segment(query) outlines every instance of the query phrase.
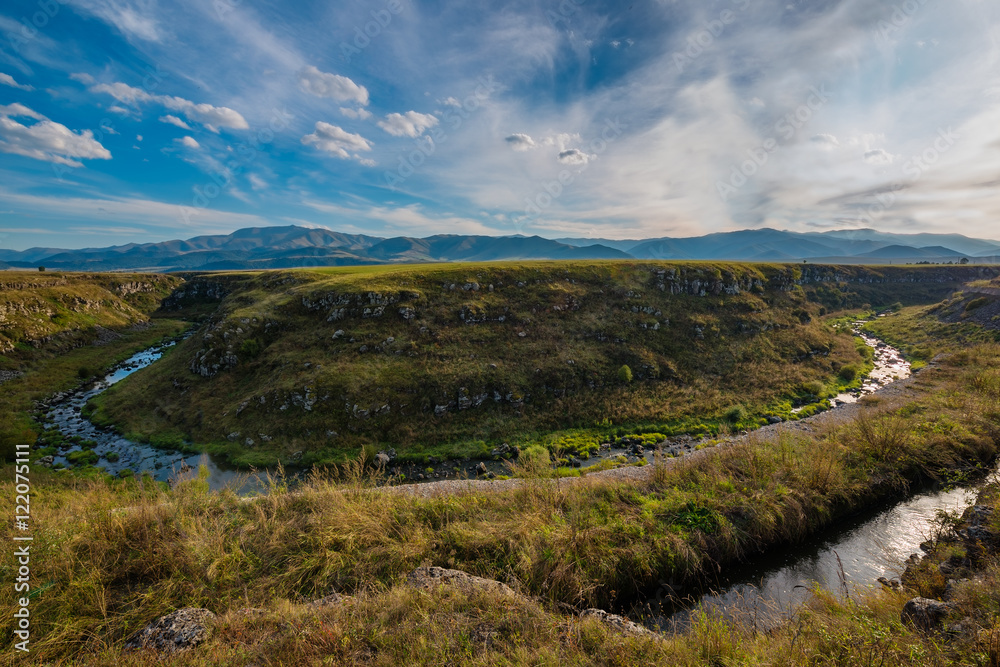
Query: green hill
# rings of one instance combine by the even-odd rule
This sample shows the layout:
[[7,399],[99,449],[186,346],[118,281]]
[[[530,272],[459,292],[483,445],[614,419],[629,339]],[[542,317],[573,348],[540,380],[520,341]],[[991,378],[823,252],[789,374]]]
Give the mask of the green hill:
[[[601,438],[624,428],[634,432],[713,433],[722,425],[738,429],[756,425],[768,414],[788,414],[794,399],[813,400],[833,387],[842,366],[863,363],[852,337],[816,320],[834,295],[838,307],[863,305],[879,295],[887,304],[916,289],[909,278],[897,282],[869,269],[842,269],[853,287],[827,281],[815,266],[808,269],[823,289],[798,285],[800,266],[657,262],[542,262],[522,264],[459,264],[196,275],[164,305],[173,309],[203,299],[223,299],[210,321],[163,360],[124,381],[97,399],[96,419],[119,426],[127,435],[177,447],[184,441],[222,453],[241,464],[333,462],[357,455],[360,447],[395,447],[403,457],[487,453],[499,443],[541,443],[574,451],[597,446]],[[951,288],[936,278],[930,282],[938,292]]]

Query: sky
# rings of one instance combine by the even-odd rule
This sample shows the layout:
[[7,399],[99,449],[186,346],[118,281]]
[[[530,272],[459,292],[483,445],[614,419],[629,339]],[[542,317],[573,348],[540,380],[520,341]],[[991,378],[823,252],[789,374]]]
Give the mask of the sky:
[[293,224],[387,237],[467,234],[636,239],[769,227],[799,231],[862,228],[901,233],[938,232],[1000,240],[1000,4],[993,0],[679,0],[458,2],[402,0],[264,2],[260,0],[6,0],[0,9],[0,249],[96,247],[225,233],[244,227]]

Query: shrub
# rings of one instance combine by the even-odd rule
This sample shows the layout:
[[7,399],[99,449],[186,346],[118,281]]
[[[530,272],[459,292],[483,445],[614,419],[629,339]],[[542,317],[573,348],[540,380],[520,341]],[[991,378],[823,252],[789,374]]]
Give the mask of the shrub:
[[968,312],[979,308],[987,304],[989,300],[987,297],[982,297],[971,300],[965,307],[965,311]]
[[260,354],[262,347],[260,340],[256,338],[245,340],[241,343],[240,350],[241,355],[248,358],[255,358]]
[[623,382],[627,384],[633,380],[633,374],[631,368],[627,365],[622,365],[618,372],[618,378]]
[[747,415],[746,411],[743,406],[737,405],[728,409],[725,414],[725,420],[732,424],[738,424],[746,419]]
[[858,367],[854,365],[845,365],[839,370],[838,375],[840,379],[848,383],[854,381],[858,376],[860,371]]
[[77,372],[78,377],[84,380],[89,378],[93,375],[90,369],[86,367],[80,367]]

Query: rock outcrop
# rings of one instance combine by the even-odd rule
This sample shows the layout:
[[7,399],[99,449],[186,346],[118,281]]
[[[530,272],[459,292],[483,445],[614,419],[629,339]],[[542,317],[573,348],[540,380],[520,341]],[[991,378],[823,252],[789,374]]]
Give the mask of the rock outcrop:
[[209,636],[211,626],[216,617],[214,613],[206,609],[189,607],[178,610],[160,618],[143,628],[126,643],[125,648],[130,650],[141,649],[151,649],[159,653],[173,653],[190,649],[204,642]]

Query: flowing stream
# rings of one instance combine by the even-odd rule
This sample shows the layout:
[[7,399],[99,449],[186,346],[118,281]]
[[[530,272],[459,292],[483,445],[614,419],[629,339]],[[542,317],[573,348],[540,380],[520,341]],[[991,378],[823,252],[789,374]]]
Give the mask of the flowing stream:
[[[207,466],[210,476],[208,481],[212,489],[219,489],[231,484],[241,492],[252,493],[263,485],[259,475],[248,474],[226,466],[207,455],[186,453],[156,448],[150,445],[131,441],[110,430],[96,426],[82,415],[83,408],[90,399],[137,371],[148,366],[161,357],[175,343],[171,342],[141,351],[120,363],[101,379],[74,391],[51,404],[46,414],[46,428],[56,426],[65,437],[75,436],[96,443],[91,449],[99,458],[97,465],[114,476],[127,469],[137,475],[147,472],[159,481],[173,481],[194,476],[197,472],[200,464]],[[68,448],[64,448],[54,455],[53,464],[61,463],[69,468],[73,465],[69,458],[72,453],[80,451],[84,448],[78,444]]]
[[[768,627],[790,614],[807,599],[813,586],[850,595],[859,587],[875,586],[877,577],[898,577],[902,562],[930,537],[942,512],[960,511],[972,502],[973,490],[926,488],[904,501],[874,508],[802,544],[770,552],[766,557],[727,570],[709,592],[685,599],[683,592],[664,586],[655,597],[631,613],[652,627],[668,631],[686,627],[700,610],[749,621],[760,627]],[[258,493],[266,487],[261,474],[248,474],[227,466],[207,455],[165,450],[129,440],[91,423],[81,413],[88,400],[131,374],[158,360],[175,343],[168,343],[139,352],[114,368],[102,379],[52,401],[46,414],[45,427],[56,427],[65,435],[93,441],[92,451],[100,458],[97,464],[113,475],[127,469],[138,475],[146,471],[159,481],[172,481],[194,476],[200,464],[207,466],[212,490],[230,486],[241,493]],[[862,387],[831,398],[832,408],[849,403],[911,373],[909,365],[895,349],[855,329],[874,351],[874,370],[864,378]],[[79,444],[60,450],[53,462],[71,466],[69,455],[82,449]],[[585,468],[615,454],[609,451],[582,464]],[[503,462],[485,461],[492,471],[504,472]],[[690,442],[680,449],[691,449]]]

